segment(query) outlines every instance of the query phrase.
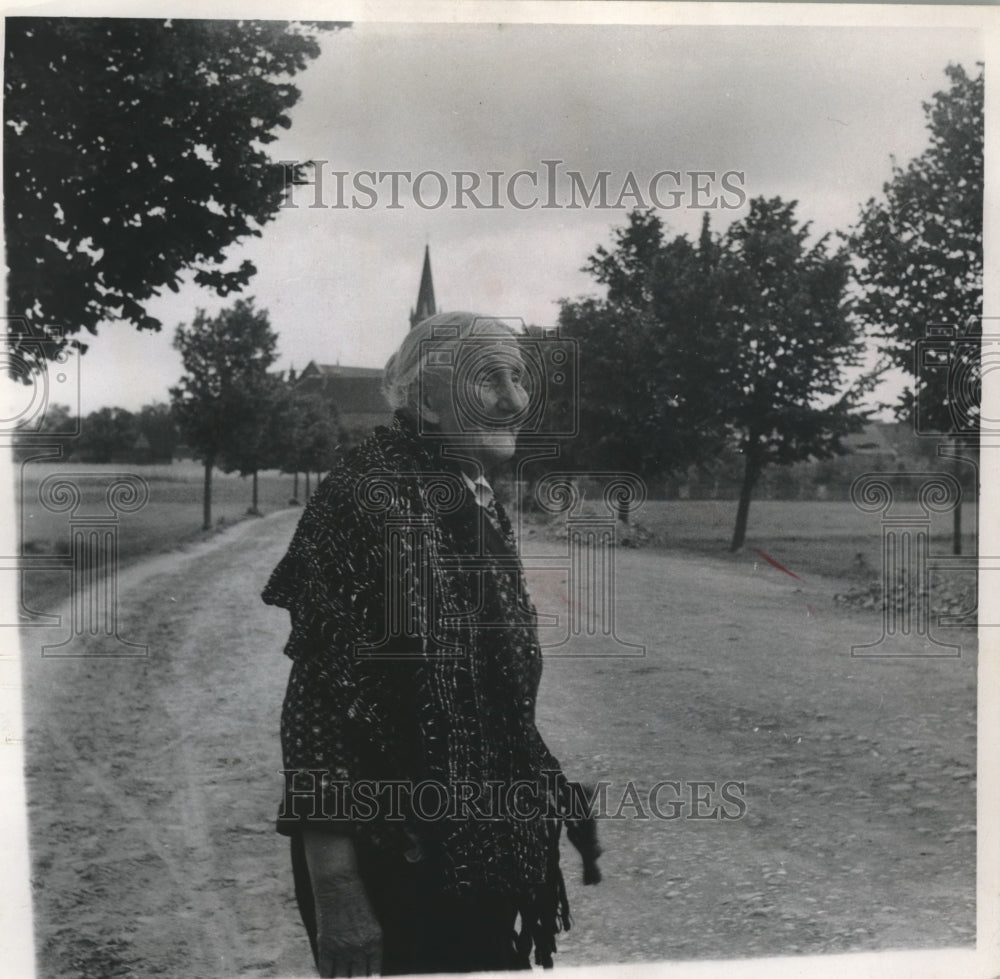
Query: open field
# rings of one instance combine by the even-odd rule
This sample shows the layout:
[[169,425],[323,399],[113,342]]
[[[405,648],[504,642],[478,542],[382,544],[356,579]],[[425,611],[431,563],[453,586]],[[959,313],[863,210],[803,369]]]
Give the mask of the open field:
[[[131,472],[147,483],[149,501],[136,512],[122,514],[118,521],[118,566],[125,568],[140,559],[203,539],[214,532],[202,532],[202,496],[203,466],[190,460],[166,465],[136,467],[75,463],[71,461],[63,463],[24,464],[20,469],[18,534],[22,554],[68,554],[71,513],[48,510],[39,500],[39,487],[47,477],[59,473],[69,476],[82,492],[76,518],[106,515],[105,490],[115,474]],[[213,520],[217,531],[247,518],[252,492],[251,479],[215,471],[213,475]],[[69,571],[36,571],[23,574],[23,602],[29,609],[47,609],[67,597]],[[259,476],[259,508],[263,514],[287,507],[293,491],[293,477],[268,471]],[[300,498],[304,493],[304,480],[300,476]]]

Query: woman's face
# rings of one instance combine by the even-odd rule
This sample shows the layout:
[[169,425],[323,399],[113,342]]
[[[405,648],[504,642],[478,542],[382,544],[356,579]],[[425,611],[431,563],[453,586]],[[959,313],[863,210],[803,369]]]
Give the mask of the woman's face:
[[421,407],[423,418],[436,427],[436,434],[458,450],[454,456],[471,458],[488,470],[509,460],[515,452],[517,434],[529,403],[529,396],[524,386],[524,364],[516,339],[493,336],[473,337],[458,342],[453,366],[430,366],[424,371]]

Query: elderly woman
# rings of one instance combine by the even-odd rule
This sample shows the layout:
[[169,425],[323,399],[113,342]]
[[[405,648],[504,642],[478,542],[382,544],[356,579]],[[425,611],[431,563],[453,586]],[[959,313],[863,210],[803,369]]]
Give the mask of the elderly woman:
[[532,949],[536,963],[551,967],[556,933],[569,927],[568,905],[558,862],[561,823],[584,855],[586,883],[596,881],[598,851],[583,792],[566,780],[535,727],[534,712],[542,664],[535,621],[509,521],[489,485],[489,475],[514,455],[518,427],[529,407],[517,338],[502,322],[464,312],[432,316],[411,330],[385,369],[384,391],[396,414],[392,428],[379,428],[322,483],[303,513],[290,548],[268,582],[263,600],[290,610],[292,629],[286,650],[293,662],[281,719],[286,786],[278,830],[291,836],[296,895],[321,975],[397,974],[529,968]]

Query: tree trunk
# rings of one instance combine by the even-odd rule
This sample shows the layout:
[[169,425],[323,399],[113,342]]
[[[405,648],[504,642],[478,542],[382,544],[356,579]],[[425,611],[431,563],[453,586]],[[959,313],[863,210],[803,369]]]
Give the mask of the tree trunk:
[[311,495],[310,482],[310,473],[308,469],[305,472],[305,499],[307,503]]
[[249,511],[251,515],[259,515],[258,500],[258,472],[255,470],[252,474],[252,503],[250,511]]
[[618,520],[627,525],[629,521],[630,508],[628,500],[624,499],[619,502],[617,510]]
[[293,493],[293,499],[297,500],[299,492],[299,473],[297,470],[294,474]]
[[206,456],[204,463],[203,511],[203,530],[207,531],[212,529],[212,470],[214,463],[214,458],[211,456]]
[[753,489],[760,473],[760,467],[753,455],[747,454],[737,513],[735,529],[729,550],[733,553],[741,549],[744,544],[748,522],[748,515]]
[[[961,555],[962,551],[962,501],[960,492],[958,501],[953,511],[953,534],[952,551],[953,555]],[[952,460],[952,472],[961,487],[962,461],[958,456],[959,447],[956,443],[955,448],[956,454]]]

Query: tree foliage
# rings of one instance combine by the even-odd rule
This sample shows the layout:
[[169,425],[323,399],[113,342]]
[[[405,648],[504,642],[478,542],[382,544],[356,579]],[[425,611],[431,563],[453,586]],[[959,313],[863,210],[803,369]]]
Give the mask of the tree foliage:
[[[67,405],[54,404],[46,407],[46,432],[67,437],[62,446],[63,457],[99,463],[124,462],[135,463],[171,462],[178,442],[177,426],[170,407],[160,402],[151,402],[134,413],[116,406],[104,407],[78,419]],[[31,441],[18,436],[14,442],[18,458],[24,458],[31,450]]]
[[[978,75],[970,75],[958,64],[945,69],[951,85],[923,105],[931,141],[926,151],[903,167],[894,164],[891,179],[883,185],[883,198],[868,200],[848,241],[857,258],[856,277],[863,294],[857,308],[890,360],[913,378],[914,387],[904,393],[899,410],[904,417],[914,417],[917,395],[924,428],[949,433],[957,426],[973,437],[978,430],[978,412],[973,408],[955,419],[955,389],[949,378],[949,360],[964,358],[964,377],[974,379],[979,367],[979,318],[982,312],[983,264],[984,122],[984,77],[981,64]],[[931,327],[951,327],[956,342],[939,344],[941,364],[916,362]],[[961,343],[972,321],[971,342]]]
[[809,245],[809,227],[795,219],[795,202],[759,198],[751,201],[749,214],[720,237],[712,233],[707,216],[697,243],[679,235],[668,241],[655,212],[633,212],[626,227],[617,231],[613,250],[597,249],[586,268],[607,290],[607,298],[562,303],[560,323],[565,333],[579,341],[581,361],[581,434],[573,453],[576,460],[595,467],[619,467],[645,478],[684,471],[692,464],[710,465],[726,444],[736,447],[744,460],[743,483],[732,547],[742,547],[752,491],[765,467],[840,452],[840,437],[861,426],[865,416],[858,406],[871,385],[870,377],[848,385],[844,370],[858,364],[863,344],[844,298],[848,272],[845,254],[831,251],[826,238]]
[[280,373],[267,373],[256,386],[254,410],[241,417],[221,453],[221,462],[224,470],[246,476],[263,469],[280,468],[288,454],[291,432],[294,426],[293,408],[288,384]]
[[122,459],[131,453],[140,432],[137,417],[130,411],[116,407],[104,407],[88,414],[83,420],[80,429],[80,433],[73,446],[73,454],[83,460],[96,463],[109,463]]
[[[191,325],[179,324],[173,345],[180,351],[185,372],[178,385],[170,389],[174,413],[184,439],[195,451],[205,466],[204,529],[211,528],[211,472],[215,464],[225,462],[227,451],[233,458],[242,451],[236,443],[262,425],[261,418],[266,413],[272,384],[268,371],[276,359],[277,336],[272,329],[266,311],[254,309],[253,300],[237,300],[234,306],[211,318],[202,310],[198,310]],[[245,453],[240,464],[248,464]]]
[[68,344],[87,349],[74,335],[83,329],[94,334],[102,321],[125,321],[142,330],[159,330],[162,324],[147,311],[147,302],[165,287],[177,291],[182,273],[191,269],[194,281],[223,295],[243,288],[256,270],[248,260],[235,269],[223,268],[227,248],[249,236],[259,236],[261,227],[275,216],[283,198],[286,174],[264,149],[290,121],[289,112],[300,94],[288,80],[320,52],[311,29],[278,22],[14,17],[6,19],[4,167],[4,211],[8,269],[8,316],[20,318],[48,358]]
[[256,385],[253,408],[242,415],[221,453],[221,465],[224,471],[252,477],[252,499],[248,513],[259,514],[258,499],[258,472],[264,469],[281,468],[288,455],[295,426],[294,408],[288,383],[281,374],[267,373]]
[[171,462],[178,442],[177,425],[170,406],[158,401],[142,406],[137,417],[139,430],[149,443],[148,456],[150,462]]
[[744,543],[750,499],[758,479],[766,466],[794,463],[811,457],[824,459],[842,451],[841,437],[862,427],[870,413],[861,410],[861,402],[874,385],[874,375],[864,375],[848,385],[846,369],[860,365],[864,341],[847,304],[848,261],[844,251],[831,251],[826,236],[810,246],[808,223],[800,224],[795,215],[796,202],[758,198],[751,201],[748,217],[733,224],[722,239],[718,258],[722,291],[717,314],[724,343],[717,348],[725,353],[709,389],[721,422],[729,430],[744,460],[744,475],[731,549],[736,551]]
[[290,402],[292,422],[288,435],[287,450],[284,457],[283,472],[319,473],[328,471],[334,467],[338,450],[344,442],[344,433],[340,427],[336,410],[329,397],[320,391],[310,391],[292,388]]
[[[941,446],[942,454],[951,454],[956,477],[961,475],[963,461],[977,465],[982,380],[981,351],[983,288],[984,101],[984,75],[981,63],[978,75],[971,76],[958,64],[945,68],[951,85],[923,105],[930,137],[929,147],[904,168],[894,164],[891,180],[883,185],[883,199],[868,201],[848,241],[858,258],[856,276],[863,296],[858,309],[879,341],[882,352],[912,378],[912,387],[904,390],[897,409],[899,416],[911,421],[920,434],[952,435],[962,446]],[[953,508],[953,553],[960,554],[962,547],[962,512],[959,504]]]
[[697,410],[704,397],[701,383],[713,358],[702,349],[714,342],[706,322],[712,308],[709,273],[697,248],[683,236],[665,242],[661,219],[653,212],[632,211],[625,227],[616,230],[613,250],[598,247],[585,268],[607,291],[607,298],[561,302],[560,332],[576,342],[579,358],[580,436],[566,448],[572,464],[588,468],[627,471],[644,479],[682,471],[706,453],[720,438],[712,417]]

